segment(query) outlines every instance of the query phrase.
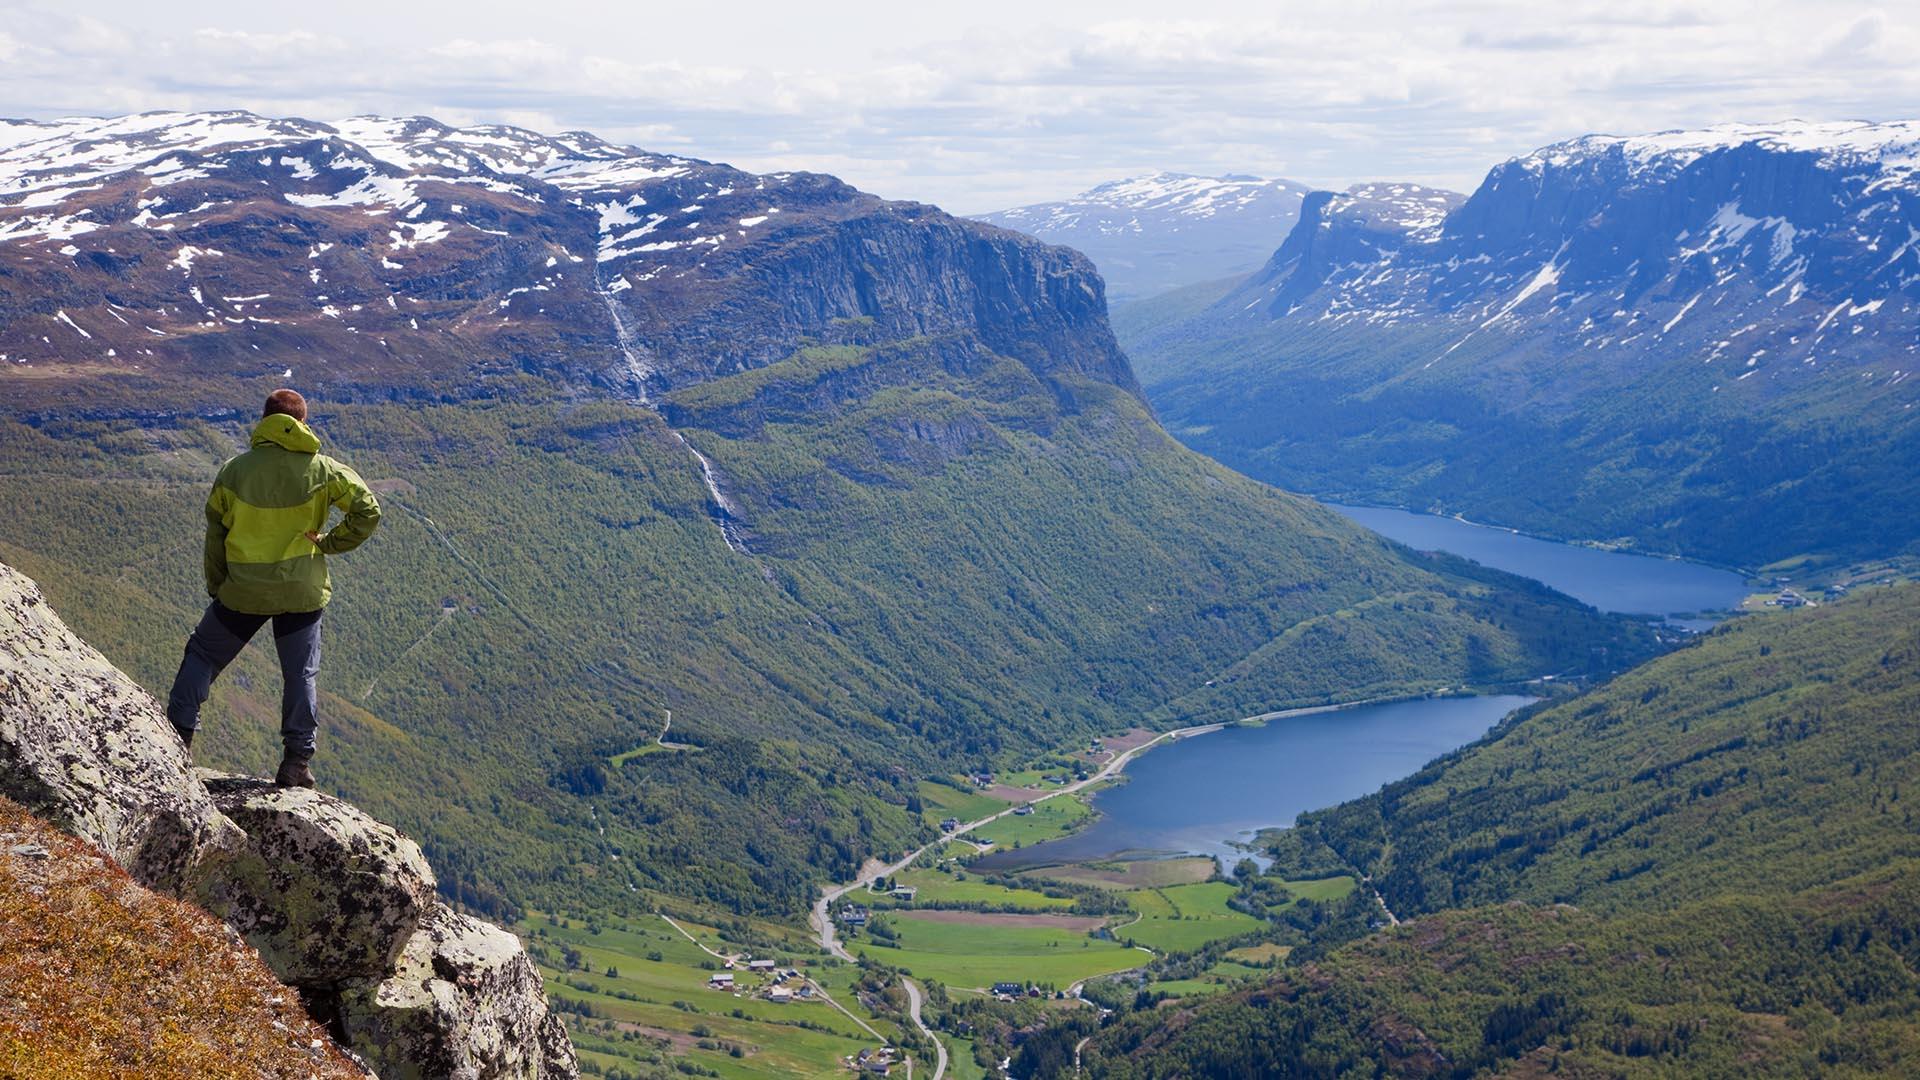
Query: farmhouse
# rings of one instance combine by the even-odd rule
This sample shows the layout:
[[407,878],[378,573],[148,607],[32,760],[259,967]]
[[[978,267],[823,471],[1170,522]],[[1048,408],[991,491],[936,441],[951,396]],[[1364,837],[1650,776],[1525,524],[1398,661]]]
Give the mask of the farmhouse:
[[940,828],[943,833],[951,833],[959,829],[960,823],[956,817],[948,817],[941,822]]
[[768,995],[769,1000],[775,1003],[785,1004],[790,1003],[794,995],[793,991],[784,986],[774,986],[769,990]]
[[748,968],[751,972],[762,973],[769,973],[774,971],[776,967],[775,961],[771,959],[753,959],[748,962]]
[[890,890],[890,895],[898,899],[911,902],[917,897],[917,887],[897,885]]
[[735,982],[735,978],[732,972],[716,972],[709,977],[708,984],[710,988],[726,990],[733,990]]
[[1025,986],[1019,983],[1002,981],[993,984],[992,991],[996,997],[1005,997],[1010,998],[1023,996],[1026,990]]
[[1014,816],[1031,816],[1034,812],[1034,808],[1030,805],[1021,805],[1013,810]]

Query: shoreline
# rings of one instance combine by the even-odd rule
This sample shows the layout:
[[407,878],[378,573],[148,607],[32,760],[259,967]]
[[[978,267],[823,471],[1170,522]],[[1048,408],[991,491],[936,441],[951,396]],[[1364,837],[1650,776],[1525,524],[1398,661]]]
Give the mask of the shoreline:
[[[1153,738],[1117,754],[1088,779],[1013,805],[977,822],[964,823],[951,834],[945,834],[934,844],[957,838],[992,821],[1012,814],[1018,807],[1029,806],[1066,795],[1076,795],[1109,781],[1125,781],[1124,770],[1139,756],[1157,747],[1235,727],[1262,727],[1274,721],[1380,705],[1449,698],[1487,696],[1481,693],[1457,692],[1444,688],[1433,693],[1396,695],[1274,710],[1233,719],[1175,728],[1155,734]],[[1202,853],[1169,851],[1130,857],[1124,852],[1089,861],[1142,861],[1191,857],[1213,858],[1219,867],[1219,856]],[[1008,868],[983,868],[984,873],[1017,873],[1033,869],[1081,864],[1085,860],[1065,860]],[[1101,820],[1101,815],[1089,805],[1090,812],[1073,831],[1040,842],[1049,843],[1077,835]],[[996,847],[965,865],[971,867],[1003,850],[1017,849]],[[933,843],[916,851],[915,859]]]
[[871,884],[876,879],[896,874],[915,863],[924,852],[1013,813],[1018,807],[1034,805],[1056,798],[1076,794],[1117,774],[1137,756],[1164,742],[1211,733],[1232,725],[1259,724],[1278,719],[1345,710],[1368,705],[1433,699],[1442,696],[1478,696],[1429,693],[1373,698],[1271,711],[1239,718],[1177,728],[1158,733],[1145,743],[1121,752],[1085,780],[1076,782],[1022,803],[1016,803],[976,821],[963,823],[893,860],[868,858],[852,881],[826,886],[813,904],[808,920],[822,949],[839,959],[851,961],[855,958],[841,944],[829,913],[833,903],[847,894]]
[[[1324,705],[1277,710],[1231,720],[1170,730],[1127,752],[1124,761],[1109,779],[1124,780],[1124,767],[1150,748],[1234,727],[1262,727],[1273,721],[1381,705],[1449,699],[1512,696],[1543,700],[1543,696],[1520,685],[1504,685],[1472,691],[1454,691],[1446,688],[1432,693],[1388,696]],[[1031,871],[1106,863],[1125,863],[1198,858],[1212,859],[1218,872],[1228,873],[1231,863],[1223,853],[1186,850],[1128,849],[1091,858],[1067,858],[1006,867],[981,867],[978,873],[1015,875]],[[1022,849],[996,848],[965,864],[971,869],[1001,851],[1030,851],[1083,833],[1103,818],[1099,811],[1089,804],[1090,813],[1071,831]],[[1252,828],[1249,838],[1222,838],[1220,846],[1253,858],[1259,836],[1265,832],[1292,828],[1292,824],[1272,824]],[[1063,789],[1032,801],[1037,802],[1069,793]],[[1087,786],[1099,782],[1109,769],[1103,769],[1101,774],[1089,778]],[[994,817],[1012,813],[1013,806]],[[960,833],[976,826],[963,825]]]
[[1444,513],[1407,506],[1338,501],[1334,497],[1290,491],[1336,513],[1341,513],[1343,507],[1358,510],[1388,510],[1419,516],[1455,521],[1472,527],[1490,530],[1539,541],[1612,554],[1635,556],[1702,567],[1738,575],[1745,582],[1750,583],[1761,579],[1759,569],[1729,564],[1723,564],[1699,558],[1622,546],[1594,539],[1563,537],[1470,518],[1461,513]]
[[[1012,814],[1014,810],[1064,796],[1073,796],[1121,775],[1128,764],[1154,747],[1238,726],[1263,726],[1276,720],[1349,710],[1371,705],[1484,695],[1470,692],[1450,692],[1448,687],[1435,692],[1395,695],[1268,711],[1239,718],[1171,729],[1158,733],[1140,745],[1118,752],[1088,778],[1026,801],[1012,804],[997,812],[939,833],[936,838],[891,861],[869,856],[851,881],[823,887],[809,911],[807,921],[822,951],[832,958],[857,964],[857,957],[841,942],[833,916],[833,905],[843,897],[868,886],[878,878],[894,875],[916,863],[928,850],[945,845],[978,828]],[[919,1024],[936,1046],[937,1061],[934,1076],[939,1080],[950,1057],[939,1035]],[[919,1005],[920,989],[910,977],[901,979],[913,1006]],[[1217,873],[1224,865],[1217,856],[1200,856],[1211,858]],[[1070,987],[1076,999],[1081,982]],[[1088,814],[1089,822],[1098,820],[1098,812]],[[916,1008],[912,1010],[914,1022],[920,1023]],[[1165,858],[1179,858],[1178,854],[1168,854]]]

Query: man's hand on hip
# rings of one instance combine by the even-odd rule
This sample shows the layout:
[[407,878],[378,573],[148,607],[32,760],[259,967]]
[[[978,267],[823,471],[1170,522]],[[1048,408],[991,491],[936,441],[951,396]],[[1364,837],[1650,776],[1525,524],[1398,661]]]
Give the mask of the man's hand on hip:
[[317,546],[321,544],[325,537],[321,532],[310,530],[305,532],[305,537],[312,543]]

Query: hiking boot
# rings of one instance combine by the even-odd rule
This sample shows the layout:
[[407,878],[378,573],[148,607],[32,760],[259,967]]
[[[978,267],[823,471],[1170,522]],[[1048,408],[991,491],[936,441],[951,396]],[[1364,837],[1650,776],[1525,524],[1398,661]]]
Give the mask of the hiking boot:
[[175,727],[174,730],[180,741],[190,763],[192,759],[192,744],[195,733],[194,729],[189,729]]
[[309,767],[310,758],[288,755],[283,758],[274,779],[274,786],[282,788],[296,787],[313,788],[316,783]]

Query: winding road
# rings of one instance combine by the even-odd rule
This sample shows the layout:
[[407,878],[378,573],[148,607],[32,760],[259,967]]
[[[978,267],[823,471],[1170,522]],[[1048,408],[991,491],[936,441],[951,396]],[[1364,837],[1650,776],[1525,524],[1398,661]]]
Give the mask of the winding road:
[[944,1044],[924,1021],[922,1017],[922,992],[915,982],[903,977],[902,981],[909,998],[909,1013],[913,1023],[933,1044],[936,1050],[936,1065],[932,1080],[942,1080],[948,1065],[948,1051]]

